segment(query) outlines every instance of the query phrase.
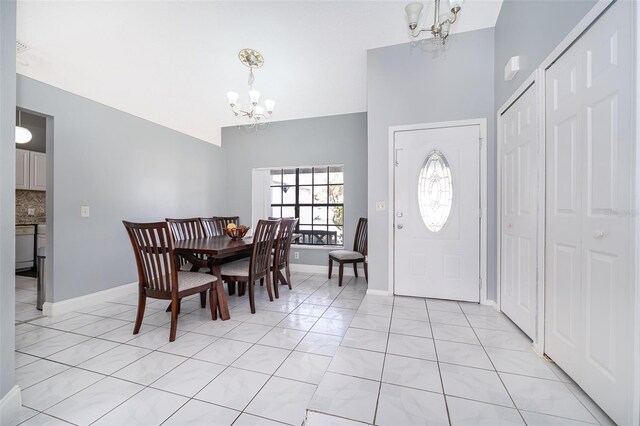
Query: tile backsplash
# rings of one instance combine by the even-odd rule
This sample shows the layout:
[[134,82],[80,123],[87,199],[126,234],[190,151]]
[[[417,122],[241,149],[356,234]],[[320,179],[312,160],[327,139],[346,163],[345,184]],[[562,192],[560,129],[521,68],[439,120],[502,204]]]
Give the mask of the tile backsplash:
[[[42,191],[16,190],[16,224],[46,223],[46,192]],[[28,208],[35,208],[35,216],[28,216]]]

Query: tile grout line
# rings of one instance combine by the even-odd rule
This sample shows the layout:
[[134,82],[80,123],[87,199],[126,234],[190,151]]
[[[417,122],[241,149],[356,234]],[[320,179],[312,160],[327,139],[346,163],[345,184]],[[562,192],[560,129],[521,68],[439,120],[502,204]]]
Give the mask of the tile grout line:
[[450,426],[452,425],[451,417],[445,390],[444,383],[440,366],[440,363],[438,355],[438,351],[431,321],[430,313],[427,301],[427,299],[424,299],[425,303],[425,308],[427,312],[427,317],[429,321],[429,326],[431,333],[434,349],[438,370],[444,403],[448,421]]

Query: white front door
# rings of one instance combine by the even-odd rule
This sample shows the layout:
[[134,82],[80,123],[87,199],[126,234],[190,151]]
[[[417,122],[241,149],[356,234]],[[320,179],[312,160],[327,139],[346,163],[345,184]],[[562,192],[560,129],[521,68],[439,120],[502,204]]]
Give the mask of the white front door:
[[536,83],[533,83],[505,112],[501,117],[500,139],[501,165],[501,237],[500,250],[501,310],[532,339],[535,337],[536,311],[536,246],[537,204],[538,191],[537,178],[537,128]]
[[617,1],[547,70],[546,83],[546,264],[545,352],[576,381],[609,416],[620,425],[631,424],[634,400],[631,380],[634,354],[632,257],[633,238],[631,193],[633,150],[632,91],[631,2]]
[[394,294],[402,295],[479,302],[480,250],[480,125],[434,128],[396,132],[394,140],[396,157],[395,178],[395,201]]

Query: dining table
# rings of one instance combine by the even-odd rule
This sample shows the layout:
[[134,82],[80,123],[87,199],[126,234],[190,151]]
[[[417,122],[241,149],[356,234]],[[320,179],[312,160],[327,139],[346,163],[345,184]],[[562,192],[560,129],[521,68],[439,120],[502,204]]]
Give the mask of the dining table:
[[[220,277],[220,260],[233,257],[251,252],[253,241],[252,236],[246,236],[243,238],[233,239],[225,235],[222,236],[204,237],[179,240],[175,241],[174,246],[174,252],[178,255],[194,255],[205,256],[210,260],[209,265],[213,274]],[[230,315],[226,296],[223,285],[217,285],[217,292],[218,308],[221,320],[226,320],[230,319]],[[302,235],[297,233],[293,233],[292,240],[297,241]]]
[[[219,277],[220,265],[212,260],[233,257],[237,255],[249,252],[252,247],[253,240],[250,236],[238,239],[233,239],[225,235],[221,236],[207,237],[178,240],[174,242],[174,252],[179,255],[202,255],[207,257],[211,260],[210,264],[213,274]],[[217,289],[218,310],[222,320],[228,320],[230,317],[224,286],[218,284]]]

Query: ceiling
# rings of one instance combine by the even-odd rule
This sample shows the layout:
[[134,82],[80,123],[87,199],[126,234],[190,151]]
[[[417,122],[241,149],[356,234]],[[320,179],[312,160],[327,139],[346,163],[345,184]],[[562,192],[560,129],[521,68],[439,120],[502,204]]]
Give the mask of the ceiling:
[[[404,1],[95,1],[19,0],[16,37],[30,47],[20,55],[17,72],[35,79],[211,143],[220,144],[220,128],[236,123],[226,104],[226,91],[233,90],[246,97],[248,70],[237,58],[238,50],[247,47],[258,49],[265,57],[265,65],[256,71],[254,88],[262,92],[263,99],[271,98],[277,101],[273,120],[286,120],[366,111],[366,49],[409,42],[404,11]],[[501,6],[501,0],[467,0],[452,33],[494,26]],[[432,19],[433,3],[429,1],[425,8],[427,22]]]

